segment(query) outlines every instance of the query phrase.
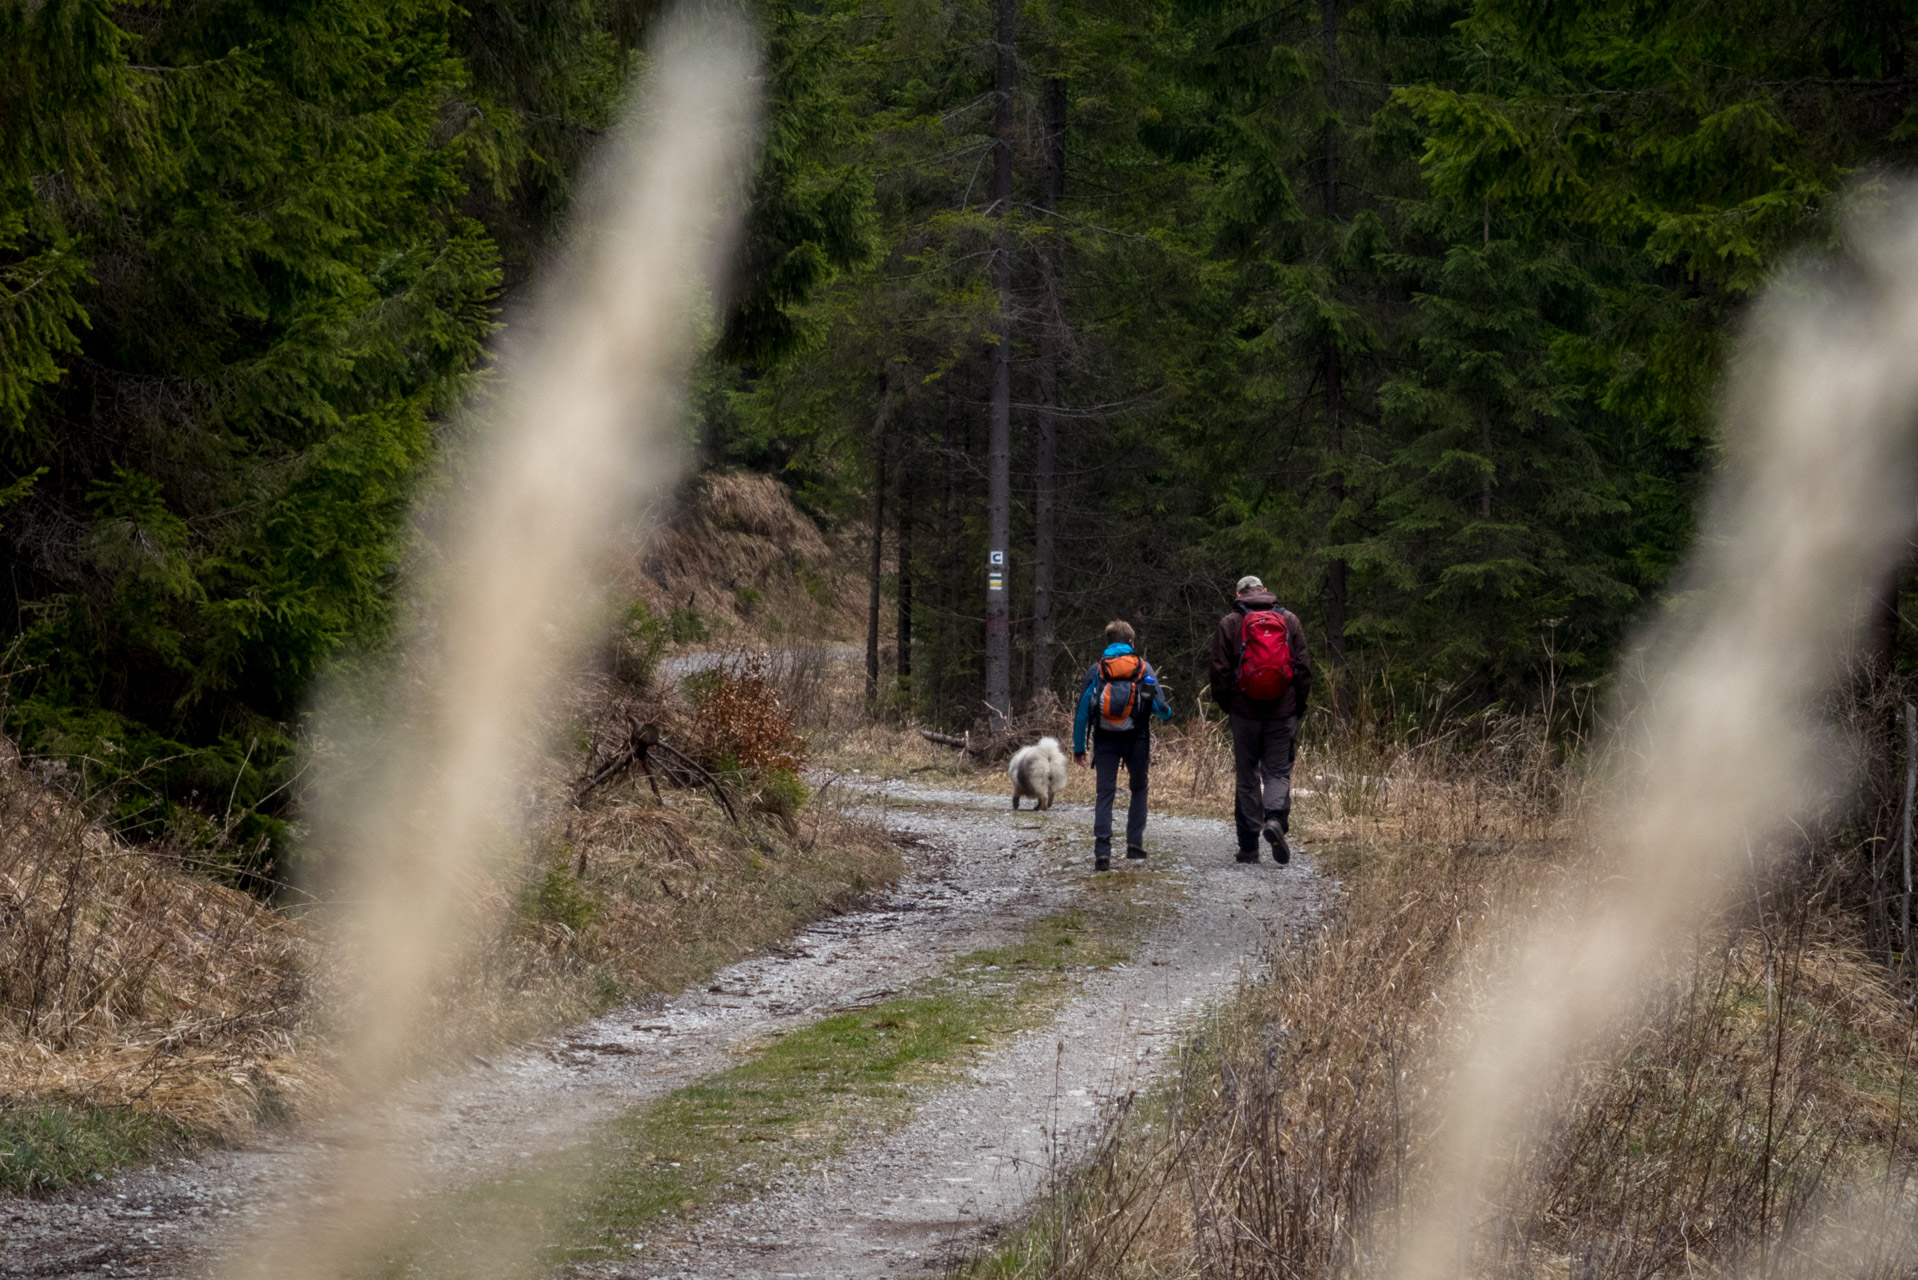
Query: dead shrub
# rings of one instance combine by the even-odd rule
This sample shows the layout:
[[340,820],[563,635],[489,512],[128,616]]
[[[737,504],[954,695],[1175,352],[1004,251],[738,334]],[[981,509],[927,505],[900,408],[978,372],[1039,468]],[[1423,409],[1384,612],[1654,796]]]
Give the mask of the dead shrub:
[[807,744],[794,730],[793,718],[774,683],[774,662],[766,654],[735,654],[688,681],[696,743],[689,751],[705,766],[716,771],[784,772],[796,775],[804,768]]

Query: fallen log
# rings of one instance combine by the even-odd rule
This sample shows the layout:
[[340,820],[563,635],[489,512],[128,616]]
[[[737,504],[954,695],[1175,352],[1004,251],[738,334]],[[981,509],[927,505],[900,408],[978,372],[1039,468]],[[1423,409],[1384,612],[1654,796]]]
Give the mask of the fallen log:
[[969,734],[962,737],[938,732],[928,729],[920,729],[921,736],[928,740],[937,744],[958,748],[969,752],[973,751]]
[[940,733],[929,729],[920,729],[921,736],[929,741],[958,749],[971,758],[983,760],[1009,755],[1012,748],[1012,740],[1005,735],[986,736],[974,740],[969,732],[963,736]]

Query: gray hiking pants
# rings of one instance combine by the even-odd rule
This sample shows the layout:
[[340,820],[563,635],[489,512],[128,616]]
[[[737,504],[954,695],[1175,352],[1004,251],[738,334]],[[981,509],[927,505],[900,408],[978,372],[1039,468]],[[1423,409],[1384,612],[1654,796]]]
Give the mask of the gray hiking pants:
[[1292,769],[1296,753],[1299,717],[1292,716],[1263,720],[1233,714],[1228,716],[1235,761],[1235,827],[1240,850],[1255,851],[1267,813],[1278,813],[1282,826],[1289,826]]
[[1127,773],[1130,794],[1126,826],[1127,848],[1141,847],[1148,814],[1147,796],[1151,743],[1149,730],[1141,728],[1117,733],[1093,730],[1092,761],[1095,777],[1095,803],[1094,836],[1095,856],[1109,856],[1119,767],[1123,764]]

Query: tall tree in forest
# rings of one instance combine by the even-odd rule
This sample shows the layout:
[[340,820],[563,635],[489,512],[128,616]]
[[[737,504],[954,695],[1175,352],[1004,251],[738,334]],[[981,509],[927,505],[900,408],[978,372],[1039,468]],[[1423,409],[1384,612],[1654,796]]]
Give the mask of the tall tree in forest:
[[878,702],[880,674],[880,622],[889,439],[888,430],[891,402],[890,370],[882,370],[879,404],[874,420],[872,445],[873,463],[871,525],[869,549],[869,595],[866,640],[866,673],[865,700],[869,711],[875,709]]
[[1056,531],[1056,498],[1061,365],[1066,337],[1064,309],[1064,235],[1057,221],[1064,192],[1067,151],[1067,79],[1057,68],[1044,80],[1041,143],[1043,170],[1039,202],[1041,246],[1039,258],[1041,293],[1037,319],[1039,400],[1034,468],[1034,539],[1031,691],[1036,699],[1051,689],[1055,642],[1053,590],[1057,558]]
[[912,695],[912,662],[915,567],[913,538],[915,518],[913,505],[915,498],[914,475],[918,452],[909,441],[903,441],[897,470],[896,563],[895,691],[901,706],[909,706]]
[[1367,534],[1380,446],[1376,393],[1391,360],[1392,331],[1407,302],[1390,256],[1396,234],[1395,202],[1415,189],[1417,174],[1402,137],[1381,136],[1374,122],[1389,83],[1410,74],[1432,48],[1423,26],[1438,24],[1418,6],[1350,0],[1322,0],[1313,8],[1226,5],[1197,51],[1191,72],[1206,101],[1202,139],[1218,174],[1211,206],[1215,252],[1227,260],[1237,313],[1230,326],[1232,367],[1208,442],[1194,454],[1221,475],[1225,492],[1208,541],[1249,570],[1254,567],[1322,633],[1325,656],[1341,698],[1355,632],[1367,627]]
[[992,282],[997,307],[996,326],[990,358],[987,479],[988,541],[985,696],[990,728],[1002,729],[1011,715],[1010,590],[1008,552],[1010,538],[1011,382],[1013,334],[1012,296],[1014,95],[1016,87],[1016,0],[995,0],[995,111],[990,215],[997,221],[992,254]]
[[[0,430],[11,440],[68,370],[62,362],[80,352],[87,318],[84,298],[89,279],[79,214],[90,200],[126,196],[157,176],[167,166],[166,140],[156,136],[157,113],[152,79],[128,66],[126,51],[133,41],[102,5],[83,0],[46,0],[43,4],[0,7]],[[33,483],[31,470],[0,491],[15,500],[26,496]],[[46,175],[58,174],[68,198],[50,200]]]
[[1599,0],[1553,5],[1549,20],[1518,0],[1477,0],[1456,29],[1455,40],[1470,50],[1474,75],[1406,83],[1395,93],[1425,138],[1424,171],[1431,193],[1458,213],[1478,209],[1492,225],[1550,228],[1579,246],[1600,294],[1592,325],[1561,337],[1562,353],[1593,399],[1618,416],[1619,433],[1596,441],[1613,453],[1625,479],[1620,574],[1642,592],[1659,591],[1688,539],[1697,479],[1709,463],[1712,392],[1738,312],[1788,251],[1827,236],[1836,192],[1862,172],[1910,163],[1918,154],[1918,85],[1908,78],[1906,52],[1918,34],[1918,15],[1909,4],[1798,3],[1793,0],[1714,0],[1694,5],[1640,7]]
[[[615,116],[651,0],[388,0],[107,4],[105,0],[0,5],[0,535],[10,554],[2,617],[26,662],[11,686],[6,728],[30,751],[78,762],[113,795],[124,827],[213,845],[249,873],[262,870],[290,802],[296,718],[317,675],[383,642],[403,551],[402,519],[492,329],[503,289],[534,272],[564,219],[577,167]],[[772,362],[793,345],[793,317],[821,284],[863,252],[870,181],[838,147],[850,117],[826,68],[843,11],[764,0],[771,104],[768,139],[723,345],[733,359]]]
[[[1340,152],[1345,123],[1340,113],[1342,71],[1339,51],[1341,0],[1321,0],[1320,19],[1321,65],[1320,79],[1325,111],[1321,213],[1331,235],[1339,236],[1342,214]],[[1322,372],[1326,450],[1330,460],[1326,477],[1333,522],[1342,520],[1347,499],[1347,463],[1345,457],[1345,425],[1344,354],[1336,337],[1324,347]],[[1325,651],[1337,708],[1341,716],[1349,715],[1351,707],[1346,628],[1348,609],[1348,559],[1342,551],[1334,547],[1326,556],[1324,595]]]
[[[900,580],[901,627],[918,651],[915,712],[944,722],[1004,714],[1011,693],[1045,686],[1069,641],[1111,608],[1139,617],[1162,665],[1195,662],[1223,582],[1260,571],[1362,679],[1441,680],[1462,699],[1528,698],[1547,651],[1594,671],[1686,539],[1693,481],[1707,457],[1697,415],[1737,303],[1795,238],[1818,230],[1826,196],[1851,168],[1906,150],[1902,9],[1720,0],[1684,11],[1580,0],[1541,12],[1510,0],[1150,0],[1054,0],[1017,9],[995,0],[927,7],[902,0],[840,0],[805,12],[847,39],[816,67],[848,140],[831,162],[863,155],[872,174],[874,259],[791,320],[804,350],[763,367],[742,360],[730,411],[765,448],[721,455],[783,468],[818,508],[870,513],[873,360],[900,361],[886,499],[905,552],[908,486],[930,497]],[[1020,628],[1027,564],[987,564],[1005,588],[977,608],[979,552],[1030,547],[1031,631]],[[1072,188],[1063,189],[1066,89],[1070,88]],[[1020,84],[1014,34],[1037,73]]]
[[1522,687],[1547,646],[1578,669],[1606,644],[1637,603],[1636,593],[1621,577],[1617,523],[1629,512],[1619,493],[1615,457],[1607,444],[1620,425],[1587,399],[1584,380],[1555,354],[1592,321],[1597,289],[1576,251],[1546,226],[1526,219],[1489,224],[1482,208],[1457,210],[1432,254],[1405,257],[1418,288],[1414,315],[1408,319],[1411,358],[1381,388],[1381,400],[1398,445],[1385,468],[1371,548],[1384,572],[1373,599],[1380,638],[1421,669],[1451,672],[1463,693],[1480,699]]

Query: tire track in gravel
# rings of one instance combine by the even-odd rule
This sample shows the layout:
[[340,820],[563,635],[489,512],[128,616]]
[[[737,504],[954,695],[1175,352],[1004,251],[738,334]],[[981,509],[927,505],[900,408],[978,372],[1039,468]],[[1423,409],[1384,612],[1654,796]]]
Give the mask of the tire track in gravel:
[[[310,1173],[333,1150],[396,1129],[411,1136],[422,1199],[497,1174],[521,1160],[573,1144],[591,1125],[731,1065],[742,1049],[828,1012],[876,1001],[960,954],[1007,942],[1027,924],[1069,903],[1090,872],[1084,846],[1090,806],[1056,807],[1049,817],[1008,813],[1002,798],[892,784],[864,785],[865,800],[906,845],[909,871],[899,887],[868,910],[820,921],[782,947],[725,969],[704,989],[616,1012],[448,1076],[420,1082],[394,1106],[190,1159],[174,1160],[43,1201],[0,1196],[0,1276],[205,1276],[223,1250],[311,1201]],[[988,1058],[974,1081],[925,1101],[908,1124],[876,1149],[849,1157],[825,1188],[783,1187],[749,1205],[722,1208],[688,1233],[647,1241],[618,1275],[907,1275],[923,1259],[974,1243],[985,1229],[1008,1222],[1034,1191],[1046,1162],[1089,1133],[1103,1102],[1142,1082],[1195,1010],[1249,973],[1271,931],[1308,922],[1325,895],[1310,868],[1241,867],[1229,859],[1230,831],[1223,823],[1154,817],[1151,841],[1177,850],[1192,886],[1189,899],[1128,967],[1094,975],[1047,1030],[1023,1036]]]
[[[1091,976],[1051,1024],[1020,1036],[986,1058],[969,1082],[923,1101],[910,1121],[871,1149],[843,1157],[827,1178],[792,1182],[746,1204],[722,1207],[694,1226],[662,1229],[636,1242],[631,1261],[578,1267],[578,1274],[682,1280],[812,1280],[890,1280],[939,1275],[1015,1224],[1054,1171],[1077,1163],[1115,1104],[1147,1083],[1206,1008],[1258,973],[1275,938],[1312,927],[1330,901],[1329,882],[1299,858],[1286,868],[1237,864],[1227,822],[1154,815],[1147,844],[1160,859],[1170,854],[1188,891],[1182,907],[1145,941],[1133,961]],[[957,809],[1003,806],[1001,799],[892,785],[887,793],[903,799],[936,799]],[[1062,826],[1089,828],[1089,805],[1053,811]],[[1077,830],[1074,855],[1086,863],[1089,831]]]

